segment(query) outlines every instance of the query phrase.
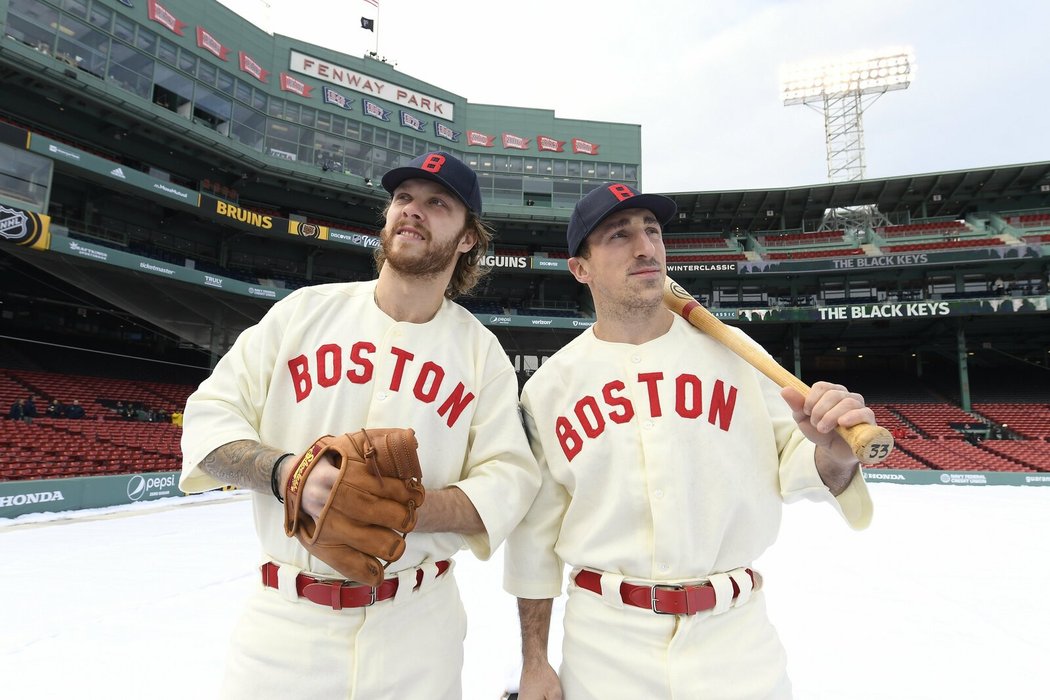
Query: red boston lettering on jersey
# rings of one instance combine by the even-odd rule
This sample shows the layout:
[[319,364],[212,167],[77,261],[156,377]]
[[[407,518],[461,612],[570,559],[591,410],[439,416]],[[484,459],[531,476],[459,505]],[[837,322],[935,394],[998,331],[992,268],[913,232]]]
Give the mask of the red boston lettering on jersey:
[[[572,461],[583,449],[587,441],[599,438],[607,429],[614,430],[609,424],[627,424],[635,418],[635,405],[625,394],[627,387],[622,380],[613,380],[603,386],[600,399],[592,395],[586,395],[575,401],[571,414],[559,416],[555,419],[554,432],[567,461]],[[685,373],[675,376],[673,404],[674,414],[689,421],[703,416],[705,403],[703,394],[704,384],[696,375]],[[708,404],[707,422],[723,431],[729,430],[734,412],[738,389],[719,379],[714,381]],[[662,418],[660,389],[666,386],[662,381],[664,376],[659,372],[637,374],[637,382],[645,387],[649,406],[649,418]],[[640,405],[640,413],[644,415],[644,405]],[[647,422],[647,427],[653,427],[653,422]]]
[[638,375],[638,380],[647,385],[650,408],[650,415],[653,417],[660,417],[662,413],[657,385],[656,383],[664,378],[662,372],[655,372],[651,373],[643,373]]
[[633,418],[635,413],[633,405],[628,398],[621,396],[615,396],[613,392],[621,392],[625,390],[625,385],[620,379],[607,383],[603,389],[603,397],[606,403],[611,407],[622,409],[618,412],[609,412],[609,418],[614,422],[620,424],[628,422]]
[[445,162],[445,157],[438,154],[432,154],[423,161],[420,167],[420,169],[430,172],[439,172]]
[[341,348],[335,344],[324,344],[316,350],[317,382],[322,387],[331,387],[338,383],[342,375]]
[[463,411],[471,402],[475,397],[474,393],[467,392],[464,384],[461,381],[438,409],[438,414],[444,417],[447,412],[447,424],[450,428],[454,425]]
[[556,420],[555,429],[556,435],[567,460],[571,462],[574,457],[579,453],[583,445],[582,440],[567,417],[562,416]]
[[605,425],[604,417],[602,416],[596,399],[591,396],[585,396],[576,403],[574,411],[587,437],[594,439],[604,431]]
[[675,409],[678,414],[685,418],[695,418],[701,415],[703,409],[702,386],[700,379],[694,375],[683,374],[676,377],[676,404]]
[[[336,343],[320,344],[313,353],[298,355],[287,362],[296,403],[303,402],[315,389],[329,389],[340,386],[344,379],[352,385],[364,385],[372,382],[376,373],[376,344],[358,340],[344,357],[343,347]],[[404,349],[392,347],[387,358],[379,362],[381,367],[393,364],[389,390],[399,393],[402,383],[412,387],[407,399],[406,412],[412,410],[410,403],[431,404],[441,401],[435,412],[444,419],[449,428],[454,427],[475,399],[475,394],[469,391],[463,382],[459,382],[441,399],[443,388],[448,385],[446,368],[430,360],[413,365],[414,354]],[[406,372],[410,372],[419,367],[417,375],[406,379]]]
[[288,361],[288,365],[296,398],[296,403],[298,403],[308,396],[312,389],[312,381],[309,372],[309,363],[305,355],[300,355]]
[[625,185],[621,184],[613,184],[608,187],[608,189],[619,201],[623,201],[634,196],[633,192]]
[[376,350],[376,346],[372,343],[363,341],[359,341],[353,345],[350,354],[350,359],[361,369],[357,370],[352,369],[347,371],[346,376],[349,381],[356,384],[363,384],[371,381],[374,371],[374,366],[372,362],[364,356],[364,353],[373,354]]
[[[414,395],[421,401],[428,403],[434,401],[444,375],[444,370],[439,366],[432,362],[428,361],[423,366],[413,388]],[[429,389],[425,388],[429,379],[430,385]]]
[[737,393],[737,387],[730,385],[727,393],[724,382],[720,379],[715,382],[711,400],[711,408],[708,417],[708,422],[713,426],[718,420],[718,427],[724,431],[728,431],[734,411]]
[[402,349],[392,346],[390,352],[397,357],[389,388],[393,391],[399,391],[405,368],[406,362],[414,359],[414,354]]

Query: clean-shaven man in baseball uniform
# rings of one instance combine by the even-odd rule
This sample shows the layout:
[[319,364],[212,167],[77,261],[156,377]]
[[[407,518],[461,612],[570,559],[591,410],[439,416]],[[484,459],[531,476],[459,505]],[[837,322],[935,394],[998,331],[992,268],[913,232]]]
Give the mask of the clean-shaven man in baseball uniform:
[[[377,281],[304,287],[275,304],[258,324],[245,330],[188,401],[184,416],[182,490],[195,493],[229,484],[252,490],[255,523],[262,547],[262,582],[235,629],[223,690],[224,698],[460,698],[465,616],[449,559],[465,546],[481,559],[488,558],[525,513],[540,485],[539,472],[519,419],[516,374],[496,338],[452,298],[469,290],[480,276],[479,261],[492,237],[480,218],[482,202],[476,173],[448,153],[434,151],[386,174],[381,183],[391,194],[377,258],[380,268]],[[411,427],[415,432],[426,495],[402,556],[387,567],[384,584],[374,590],[346,580],[284,532],[281,501],[295,460],[320,436],[381,427]],[[310,471],[303,488],[302,508],[316,520],[339,473],[333,465],[319,464]]]
[[[867,527],[873,510],[856,458],[832,427],[875,422],[862,397],[838,385],[817,381],[808,397],[776,385],[728,349],[704,335],[662,305],[666,260],[662,228],[677,212],[673,199],[641,193],[625,184],[605,184],[577,203],[567,233],[570,272],[593,294],[597,322],[546,361],[524,386],[521,399],[527,433],[544,478],[538,496],[505,549],[505,589],[518,597],[524,654],[519,699],[605,700],[609,698],[754,700],[791,697],[784,650],[767,616],[754,561],[776,539],[783,503],[804,498],[826,502],[855,529]],[[562,592],[565,564],[571,566],[560,674],[547,661],[547,643],[552,600]]]

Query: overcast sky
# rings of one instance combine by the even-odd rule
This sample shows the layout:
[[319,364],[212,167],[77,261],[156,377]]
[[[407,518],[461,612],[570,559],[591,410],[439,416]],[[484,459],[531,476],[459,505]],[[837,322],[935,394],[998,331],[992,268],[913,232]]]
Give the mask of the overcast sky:
[[359,57],[376,48],[376,35],[359,28],[362,15],[377,19],[379,53],[403,73],[460,95],[473,103],[553,109],[558,117],[641,124],[643,189],[663,192],[743,189],[816,184],[827,180],[823,115],[806,106],[784,107],[779,88],[781,66],[809,60],[834,60],[857,52],[904,46],[914,49],[916,74],[908,90],[887,93],[866,107],[863,119],[867,177],[874,178],[1050,160],[1050,62],[1045,45],[1050,38],[1050,4],[1034,0],[820,0],[711,2],[704,0],[534,0],[528,3],[493,0],[379,0],[379,10],[360,0],[248,0],[220,1],[262,28]]

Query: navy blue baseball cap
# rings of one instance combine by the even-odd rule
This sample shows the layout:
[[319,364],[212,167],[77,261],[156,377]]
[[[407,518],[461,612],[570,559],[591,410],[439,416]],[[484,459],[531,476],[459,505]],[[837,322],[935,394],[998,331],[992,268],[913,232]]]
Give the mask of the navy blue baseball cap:
[[576,205],[573,211],[567,231],[567,240],[569,255],[576,256],[582,243],[601,221],[614,212],[630,208],[649,209],[663,226],[670,222],[677,210],[677,206],[673,200],[662,195],[650,194],[643,194],[629,185],[616,183],[605,183],[584,196]]
[[437,182],[456,195],[474,213],[481,214],[482,206],[480,187],[476,173],[468,166],[449,153],[437,151],[424,154],[413,159],[408,165],[390,170],[382,177],[381,184],[391,194],[405,180],[415,178],[428,179]]

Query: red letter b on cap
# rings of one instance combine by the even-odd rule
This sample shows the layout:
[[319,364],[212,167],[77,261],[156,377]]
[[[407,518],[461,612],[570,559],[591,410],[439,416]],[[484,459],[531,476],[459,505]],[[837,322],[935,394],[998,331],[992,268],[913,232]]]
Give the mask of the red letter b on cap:
[[445,161],[444,157],[438,154],[432,154],[424,160],[420,167],[423,170],[430,172],[439,172],[441,169]]
[[620,202],[635,196],[628,187],[627,185],[620,184],[609,185],[608,189]]

